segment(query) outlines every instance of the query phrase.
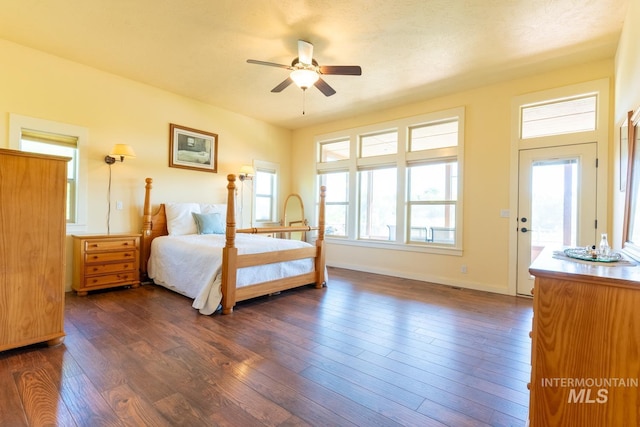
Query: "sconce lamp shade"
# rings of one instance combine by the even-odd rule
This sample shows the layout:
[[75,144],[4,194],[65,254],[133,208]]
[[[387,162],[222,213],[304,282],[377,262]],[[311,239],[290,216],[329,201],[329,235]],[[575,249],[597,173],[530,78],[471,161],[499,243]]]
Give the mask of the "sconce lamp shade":
[[126,144],[115,144],[112,150],[111,151],[111,155],[114,156],[129,157],[134,158],[137,156],[136,155],[134,151],[130,145]]
[[135,158],[136,154],[131,146],[127,144],[115,144],[111,151],[111,154],[105,157],[105,162],[108,164],[112,164],[116,162],[116,157],[119,157],[120,161],[123,162],[125,157]]
[[251,179],[255,172],[253,167],[249,165],[243,165],[240,169],[239,173],[238,175],[240,180],[243,181],[246,179]]

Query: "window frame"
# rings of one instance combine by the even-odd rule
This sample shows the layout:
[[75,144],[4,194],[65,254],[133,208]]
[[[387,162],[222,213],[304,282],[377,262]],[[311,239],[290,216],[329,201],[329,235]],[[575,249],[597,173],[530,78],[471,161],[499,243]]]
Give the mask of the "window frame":
[[[396,250],[402,250],[444,254],[461,256],[463,248],[463,211],[464,133],[465,111],[464,106],[415,116],[377,124],[344,130],[322,135],[317,135],[314,140],[317,148],[316,173],[319,182],[323,174],[342,171],[348,171],[348,205],[356,208],[348,210],[347,236],[343,237],[325,236],[328,242],[333,243],[369,247],[392,248]],[[455,216],[455,243],[451,245],[431,242],[422,242],[410,241],[408,193],[408,166],[413,163],[433,161],[440,158],[455,158],[458,164],[457,193]],[[359,220],[360,213],[359,172],[368,169],[386,167],[395,167],[397,171],[396,214],[395,235],[384,241],[359,238],[360,225]],[[457,121],[458,146],[410,151],[410,129],[421,126],[451,121]],[[396,153],[369,157],[360,157],[360,142],[362,136],[384,133],[397,130],[398,140],[398,148]],[[328,162],[321,162],[322,144],[350,140],[350,154],[348,159]]]
[[75,199],[75,221],[66,223],[66,234],[82,233],[87,231],[88,192],[88,167],[87,163],[88,129],[80,126],[31,117],[10,113],[9,122],[9,148],[16,150],[21,150],[21,140],[23,131],[32,131],[69,136],[77,139],[77,146],[76,169],[75,173],[76,179],[74,194],[69,195],[70,199]]

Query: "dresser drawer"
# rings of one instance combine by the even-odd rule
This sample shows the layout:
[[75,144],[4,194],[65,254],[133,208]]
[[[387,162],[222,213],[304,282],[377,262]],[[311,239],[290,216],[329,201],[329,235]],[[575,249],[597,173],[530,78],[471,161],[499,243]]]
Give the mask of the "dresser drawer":
[[122,273],[117,273],[97,276],[85,277],[85,287],[96,287],[106,285],[114,285],[132,283],[138,283],[138,277],[137,272],[126,272]]
[[92,239],[84,241],[85,249],[84,247],[85,252],[107,251],[116,250],[124,250],[130,248],[135,250],[137,238],[124,238],[122,239],[108,239],[102,240]]
[[85,275],[87,276],[103,274],[133,271],[137,269],[136,263],[132,261],[124,263],[104,264],[99,264],[87,265],[85,268]]
[[85,253],[85,263],[90,264],[101,263],[119,261],[129,261],[134,262],[136,258],[136,252],[137,251],[133,250],[128,251],[107,252],[93,253]]

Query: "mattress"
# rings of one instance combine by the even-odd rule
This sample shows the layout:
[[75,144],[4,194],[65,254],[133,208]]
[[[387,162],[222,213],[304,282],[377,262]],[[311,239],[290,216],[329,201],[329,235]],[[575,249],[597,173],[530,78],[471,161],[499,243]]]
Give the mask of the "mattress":
[[[148,267],[148,276],[157,284],[193,299],[192,306],[204,314],[211,314],[219,309],[222,297],[221,282],[222,250],[225,244],[225,236],[220,234],[191,234],[175,236],[163,236],[155,238],[152,242]],[[242,268],[237,271],[237,287],[303,274],[314,271],[314,260],[310,258]],[[305,242],[238,233],[235,242],[239,255],[293,249],[312,246]]]

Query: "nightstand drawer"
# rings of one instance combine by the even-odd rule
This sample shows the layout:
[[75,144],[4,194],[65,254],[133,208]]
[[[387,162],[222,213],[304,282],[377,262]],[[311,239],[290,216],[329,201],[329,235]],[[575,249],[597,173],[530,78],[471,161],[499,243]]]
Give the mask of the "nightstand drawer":
[[85,254],[85,262],[88,264],[101,263],[117,261],[124,261],[131,260],[132,263],[135,259],[136,253],[134,249],[130,251],[107,252],[95,253],[89,253]]
[[87,276],[121,272],[134,271],[136,270],[136,263],[132,260],[131,262],[123,263],[105,264],[101,264],[89,265],[85,266],[85,275]]
[[85,277],[85,287],[96,287],[106,285],[114,285],[132,283],[138,283],[138,272],[126,272],[122,273],[117,273],[98,276]]
[[135,249],[137,245],[136,244],[137,239],[132,238],[130,239],[89,240],[84,241],[85,247],[85,252],[107,251],[116,250]]

